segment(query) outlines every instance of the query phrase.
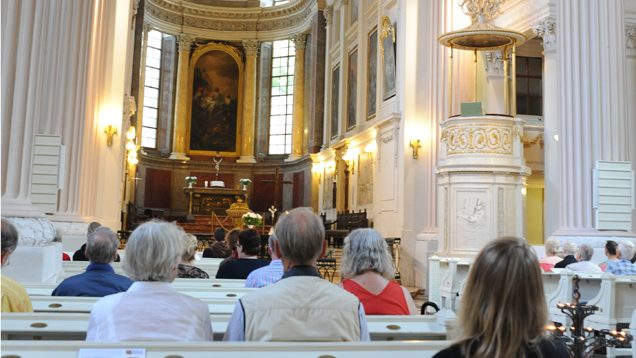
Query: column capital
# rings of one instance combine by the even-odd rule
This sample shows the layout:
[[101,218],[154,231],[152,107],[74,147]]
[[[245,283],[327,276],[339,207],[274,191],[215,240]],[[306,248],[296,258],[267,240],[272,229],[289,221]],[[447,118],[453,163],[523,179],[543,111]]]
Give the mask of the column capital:
[[627,55],[632,57],[636,56],[636,25],[626,25],[626,51]]
[[487,66],[486,70],[488,75],[503,76],[503,52],[499,50],[495,51],[487,51],[486,54]]
[[190,51],[191,49],[192,43],[194,42],[195,36],[187,34],[181,34],[177,35],[177,39],[178,45],[180,51]]
[[149,23],[144,23],[143,26],[143,34],[144,38],[146,38],[148,37],[148,33],[152,30],[152,25]]
[[298,34],[293,36],[292,40],[294,43],[296,51],[297,50],[305,50],[306,46],[307,36],[306,34]]
[[333,7],[331,4],[330,6],[326,6],[323,11],[323,15],[326,21],[326,25],[328,26],[332,24],[333,14]]
[[543,41],[542,43],[545,51],[556,51],[556,23],[553,19],[547,18],[540,21],[535,25],[532,28],[534,32],[537,36],[541,37]]
[[245,54],[249,56],[258,56],[258,52],[260,47],[260,42],[257,40],[242,40],[243,46],[244,46]]

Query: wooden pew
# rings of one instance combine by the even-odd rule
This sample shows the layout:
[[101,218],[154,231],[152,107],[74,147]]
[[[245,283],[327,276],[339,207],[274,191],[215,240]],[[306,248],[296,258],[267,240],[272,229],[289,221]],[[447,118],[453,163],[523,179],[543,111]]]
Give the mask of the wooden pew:
[[[62,266],[62,272],[58,274],[57,281],[58,283],[71,276],[77,275],[85,272],[88,262],[83,261],[81,262],[64,262]],[[207,273],[213,279],[218,271],[218,267],[221,259],[207,259],[196,261],[194,265]],[[122,275],[126,276],[123,267],[123,263],[113,262],[111,265],[116,273]]]
[[609,273],[604,273],[601,277],[600,289],[597,295],[588,301],[588,305],[596,305],[600,309],[593,314],[586,319],[586,324],[598,329],[607,329],[614,330],[618,324],[629,324],[636,309],[636,276],[616,276]]
[[[1,318],[3,326],[2,333],[2,340],[85,340],[90,315],[86,313],[2,313]],[[446,340],[446,329],[442,326],[438,325],[434,316],[367,316],[367,323],[372,341],[410,340]],[[222,340],[230,318],[230,315],[210,314],[215,340]]]
[[[231,287],[214,287],[212,283],[200,282],[203,284],[180,284],[182,283],[173,284],[173,287],[179,292],[198,298],[223,298],[222,296],[229,294],[234,294],[240,297],[244,294],[256,290],[253,288],[249,288],[239,287],[235,288]],[[55,284],[26,284],[22,286],[26,289],[29,296],[51,296],[52,292],[58,286]],[[235,296],[227,296],[231,298]]]
[[146,358],[184,357],[191,358],[249,358],[258,356],[264,358],[311,358],[322,357],[355,358],[363,356],[367,358],[385,358],[389,356],[398,356],[402,358],[430,358],[439,351],[448,347],[452,343],[448,341],[389,342],[235,342],[102,342],[4,341],[2,345],[2,356],[14,355],[23,358],[77,358],[80,348],[126,349],[139,348],[146,348]]

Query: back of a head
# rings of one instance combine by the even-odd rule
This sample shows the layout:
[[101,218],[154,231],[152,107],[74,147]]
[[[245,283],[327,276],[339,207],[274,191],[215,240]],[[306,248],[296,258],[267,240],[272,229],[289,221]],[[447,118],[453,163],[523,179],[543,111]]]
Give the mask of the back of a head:
[[619,242],[618,247],[619,252],[620,251],[621,255],[621,259],[631,260],[634,256],[635,252],[635,247],[634,243],[628,240],[623,240]]
[[578,252],[581,256],[581,261],[590,261],[594,253],[594,249],[591,245],[584,243],[582,244],[581,244],[578,250]]
[[345,240],[340,268],[341,276],[344,279],[349,279],[368,271],[373,271],[391,280],[394,279],[394,271],[390,254],[386,242],[380,233],[373,229],[357,229],[350,233]]
[[1,224],[1,236],[2,244],[1,242],[2,252],[2,256],[7,252],[11,252],[15,251],[18,243],[19,235],[17,230],[14,225],[10,222],[2,219]]
[[292,210],[287,214],[283,214],[279,219],[276,226],[276,237],[282,258],[293,264],[299,265],[315,263],[322,251],[324,240],[325,231],[321,219],[308,208],[298,208]]
[[567,255],[575,255],[577,252],[578,248],[577,244],[571,241],[566,241],[563,246],[564,252]]
[[114,260],[114,256],[117,251],[119,244],[119,240],[115,232],[111,229],[107,227],[98,227],[95,231],[88,235],[86,249],[87,258],[94,263],[101,263],[106,264],[111,262]]
[[214,237],[216,241],[224,241],[226,236],[227,232],[224,228],[220,227],[221,228],[217,228],[214,232]]
[[553,238],[548,238],[550,239],[546,240],[544,246],[546,251],[551,254],[554,255],[558,254],[560,246],[560,242],[557,239]]
[[197,247],[198,243],[196,236],[183,232],[181,235],[183,242],[183,252],[181,260],[187,262],[194,260]]
[[125,253],[124,269],[127,275],[132,279],[136,281],[157,281],[170,282],[173,278],[173,269],[177,267],[180,262],[183,251],[183,242],[182,237],[183,231],[178,229],[174,223],[152,220],[141,225],[133,231],[127,242]]
[[608,240],[606,243],[605,247],[607,250],[609,255],[614,256],[616,255],[616,250],[618,246],[618,243],[612,240]]
[[258,255],[260,247],[260,235],[257,230],[251,229],[247,229],[240,232],[238,236],[238,241],[241,247],[243,254],[251,256]]
[[230,248],[234,251],[237,249],[238,236],[241,231],[240,229],[233,229],[226,234],[225,239],[226,242]]
[[[471,293],[461,303],[459,318],[461,330],[460,344],[465,357],[483,356],[494,357],[525,357],[523,347],[531,347],[544,333],[548,315],[540,267],[534,250],[521,239],[510,237],[502,237],[487,244],[478,255],[470,271],[465,292]],[[479,346],[471,355],[469,347]]]
[[88,227],[87,231],[87,235],[89,235],[102,226],[99,222],[91,222]]

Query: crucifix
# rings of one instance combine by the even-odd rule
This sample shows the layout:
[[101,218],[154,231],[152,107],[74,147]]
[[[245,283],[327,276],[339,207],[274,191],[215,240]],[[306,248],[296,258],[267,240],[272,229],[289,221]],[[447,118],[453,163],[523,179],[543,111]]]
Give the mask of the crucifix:
[[275,184],[274,193],[274,201],[273,206],[277,208],[278,206],[278,201],[279,185],[283,184],[293,184],[293,181],[280,181],[279,178],[279,166],[276,167],[275,179],[273,180],[261,180],[261,183],[273,183]]
[[218,182],[218,178],[220,166],[220,162],[224,161],[223,160],[223,158],[222,158],[219,160],[216,159],[219,158],[219,153],[217,150],[217,154],[215,159],[214,157],[213,160],[215,163],[216,175],[216,179]]

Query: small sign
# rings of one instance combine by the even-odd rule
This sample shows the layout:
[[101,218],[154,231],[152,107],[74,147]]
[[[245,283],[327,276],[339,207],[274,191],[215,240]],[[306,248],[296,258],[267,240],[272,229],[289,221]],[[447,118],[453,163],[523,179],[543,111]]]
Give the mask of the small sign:
[[125,349],[80,349],[79,351],[78,358],[146,358],[146,348],[141,348],[133,349],[127,348]]

